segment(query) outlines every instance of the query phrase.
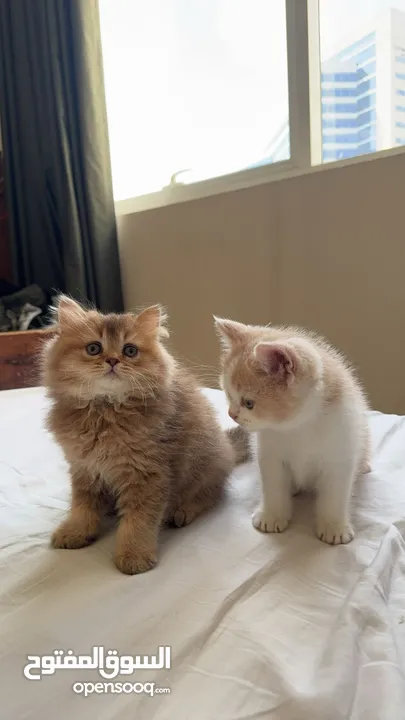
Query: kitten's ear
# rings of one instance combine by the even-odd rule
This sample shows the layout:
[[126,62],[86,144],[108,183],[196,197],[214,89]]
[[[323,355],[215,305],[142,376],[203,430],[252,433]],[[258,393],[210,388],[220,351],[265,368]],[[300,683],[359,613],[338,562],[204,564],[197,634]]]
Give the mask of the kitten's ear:
[[241,323],[227,319],[219,318],[214,316],[214,326],[221,342],[226,347],[230,347],[233,345],[243,342],[247,335],[247,326]]
[[165,324],[167,320],[167,315],[163,308],[159,305],[154,305],[144,310],[136,317],[135,321],[138,328],[147,335],[154,335],[160,338],[167,338],[170,336]]
[[297,358],[294,351],[291,347],[280,343],[272,342],[261,342],[254,347],[254,356],[261,366],[268,374],[280,379],[289,381],[294,377],[297,367]]
[[60,295],[53,310],[54,317],[56,322],[61,328],[69,326],[82,319],[85,317],[86,311],[82,308],[80,304],[68,296],[64,295]]

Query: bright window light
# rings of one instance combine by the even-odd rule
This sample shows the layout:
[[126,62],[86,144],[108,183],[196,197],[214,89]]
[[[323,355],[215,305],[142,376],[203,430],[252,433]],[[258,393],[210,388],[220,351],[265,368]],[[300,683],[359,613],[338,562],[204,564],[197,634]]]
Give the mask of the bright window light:
[[115,200],[137,198],[138,209],[224,191],[311,169],[311,165],[341,161],[405,145],[405,134],[397,131],[405,125],[405,0],[99,0],[106,94]]
[[288,92],[285,0],[99,0],[107,108],[115,200],[120,200],[161,190],[172,181],[185,182],[212,178],[289,158]]

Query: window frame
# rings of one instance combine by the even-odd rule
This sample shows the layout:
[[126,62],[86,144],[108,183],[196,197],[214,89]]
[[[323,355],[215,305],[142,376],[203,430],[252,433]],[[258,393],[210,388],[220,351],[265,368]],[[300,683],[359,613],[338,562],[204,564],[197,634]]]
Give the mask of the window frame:
[[285,0],[286,18],[290,151],[290,159],[186,184],[181,182],[181,172],[173,176],[169,185],[155,192],[115,201],[116,214],[119,216],[198,199],[264,184],[274,181],[359,163],[386,156],[405,153],[405,147],[397,147],[332,162],[323,162],[322,153],[322,107],[319,17],[319,0]]

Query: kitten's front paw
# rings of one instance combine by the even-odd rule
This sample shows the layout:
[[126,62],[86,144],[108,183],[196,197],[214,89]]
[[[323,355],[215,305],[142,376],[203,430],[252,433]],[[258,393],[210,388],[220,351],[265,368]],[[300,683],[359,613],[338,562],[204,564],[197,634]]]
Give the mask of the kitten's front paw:
[[157,564],[157,558],[156,554],[146,555],[148,554],[137,554],[124,552],[122,553],[117,553],[115,557],[115,563],[117,568],[124,574],[133,575],[146,572],[152,569]]
[[288,527],[290,520],[288,516],[280,514],[275,514],[267,512],[261,509],[257,509],[252,516],[252,524],[258,531],[269,533],[281,533]]
[[62,523],[55,531],[52,536],[51,541],[52,546],[56,549],[77,549],[88,546],[97,539],[97,533],[90,534],[83,528],[79,526],[74,522],[68,519]]
[[339,521],[319,519],[317,522],[317,537],[322,541],[331,545],[347,544],[353,540],[354,536],[354,532],[352,527],[349,522],[341,522]]
[[194,508],[180,508],[175,511],[171,520],[171,524],[178,528],[184,527],[192,522],[196,515],[196,512]]

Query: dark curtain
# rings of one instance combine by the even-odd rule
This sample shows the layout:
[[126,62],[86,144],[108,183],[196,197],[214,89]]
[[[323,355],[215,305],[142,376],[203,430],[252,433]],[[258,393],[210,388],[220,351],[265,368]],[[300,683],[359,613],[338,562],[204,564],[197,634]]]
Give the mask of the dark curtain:
[[11,229],[15,281],[23,286],[34,282],[43,288],[64,291],[81,300],[88,300],[104,311],[122,310],[122,300],[109,151],[98,10],[98,0],[0,0],[0,113],[6,177],[6,189]]

